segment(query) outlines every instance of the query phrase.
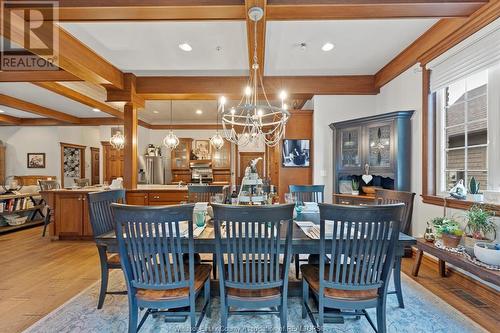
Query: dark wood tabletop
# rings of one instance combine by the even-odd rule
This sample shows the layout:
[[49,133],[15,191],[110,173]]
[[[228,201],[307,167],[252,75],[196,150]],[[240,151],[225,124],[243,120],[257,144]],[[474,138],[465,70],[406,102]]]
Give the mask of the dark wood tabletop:
[[[319,254],[319,239],[313,239],[309,237],[294,223],[293,237],[292,242],[292,252],[299,254]],[[194,242],[195,252],[200,253],[215,253],[215,237],[213,224],[210,221],[206,226],[204,230],[199,236],[194,238]],[[106,246],[108,251],[112,253],[118,251],[115,232],[110,232],[96,237],[96,242],[100,245]],[[400,232],[396,256],[402,256],[404,253],[404,247],[416,244],[416,239],[413,237]],[[187,245],[187,237],[186,240],[186,247]]]

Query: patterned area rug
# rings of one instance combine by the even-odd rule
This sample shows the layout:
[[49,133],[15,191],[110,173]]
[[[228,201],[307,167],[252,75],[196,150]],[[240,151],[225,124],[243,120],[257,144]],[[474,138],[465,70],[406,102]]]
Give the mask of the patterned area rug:
[[[395,295],[388,295],[387,314],[387,322],[388,332],[441,332],[445,333],[476,332],[486,332],[481,327],[472,321],[427,290],[403,274],[403,286],[406,309],[399,309]],[[31,333],[74,332],[126,332],[128,327],[128,305],[126,295],[107,295],[103,309],[96,310],[99,287],[98,282],[73,298],[26,330]],[[280,332],[279,320],[278,316],[229,316],[228,332],[243,333]],[[289,332],[314,332],[310,319],[301,319],[301,309],[300,298],[294,297],[289,299],[288,322]],[[164,317],[158,316],[154,318],[150,316],[146,321],[140,332],[159,332],[163,333],[190,332],[188,321],[181,323],[165,322]],[[362,317],[358,320],[347,318],[344,324],[325,324],[325,332],[374,332],[366,319]],[[211,302],[212,310],[211,318],[205,317],[199,332],[220,332],[219,300],[216,296]],[[109,290],[125,290],[124,280],[121,272],[116,271],[111,273],[110,278]],[[369,310],[371,316],[376,323],[375,310]]]

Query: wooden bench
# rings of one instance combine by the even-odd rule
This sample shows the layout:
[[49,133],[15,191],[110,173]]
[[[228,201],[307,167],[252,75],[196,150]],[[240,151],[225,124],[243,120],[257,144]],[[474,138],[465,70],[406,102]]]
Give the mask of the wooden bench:
[[452,264],[452,265],[470,273],[485,281],[489,282],[497,286],[500,286],[500,271],[490,270],[475,264],[470,261],[462,255],[447,251],[437,247],[433,243],[425,241],[423,238],[418,238],[415,246],[417,249],[417,253],[412,272],[413,276],[418,276],[418,274],[424,252],[425,252],[438,258],[439,270],[439,275],[442,277],[446,277],[446,263]]

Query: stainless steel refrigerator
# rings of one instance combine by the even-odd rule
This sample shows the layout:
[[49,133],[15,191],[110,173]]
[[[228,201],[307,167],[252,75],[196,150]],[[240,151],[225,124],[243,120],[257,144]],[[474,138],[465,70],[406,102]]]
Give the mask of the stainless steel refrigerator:
[[171,175],[170,164],[166,157],[160,156],[139,156],[138,163],[138,169],[144,171],[145,175],[145,180],[140,183],[149,184],[167,184],[171,182]]

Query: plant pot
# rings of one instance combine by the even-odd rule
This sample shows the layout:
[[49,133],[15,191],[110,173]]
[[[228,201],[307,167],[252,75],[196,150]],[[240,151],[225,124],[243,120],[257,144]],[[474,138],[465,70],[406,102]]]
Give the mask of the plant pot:
[[472,237],[468,236],[464,236],[464,245],[465,247],[474,248],[474,247],[477,242],[490,243],[492,242],[492,240],[484,239],[479,239]]
[[442,238],[443,245],[450,248],[456,248],[459,244],[461,240],[462,236],[457,236],[449,234],[443,233],[441,238]]
[[356,190],[352,190],[351,194],[354,195],[359,195],[359,190],[354,191]]
[[474,254],[477,259],[484,263],[491,265],[500,266],[500,250],[496,249],[494,244],[490,244],[482,242],[478,242],[474,247]]
[[483,202],[484,200],[484,195],[482,194],[467,194],[467,200],[475,202]]

